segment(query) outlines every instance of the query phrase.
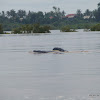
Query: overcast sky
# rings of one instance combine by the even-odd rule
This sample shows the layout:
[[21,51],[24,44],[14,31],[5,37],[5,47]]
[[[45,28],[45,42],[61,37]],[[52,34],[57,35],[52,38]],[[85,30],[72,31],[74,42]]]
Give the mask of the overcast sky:
[[51,11],[53,6],[59,7],[60,9],[65,11],[67,13],[65,14],[76,13],[77,9],[81,9],[83,13],[86,9],[90,9],[91,11],[95,9],[97,9],[97,5],[100,1],[100,0],[0,0],[0,11],[4,10],[2,11],[12,10],[10,9],[18,10],[20,9],[28,11],[28,10],[33,11],[35,12],[40,11],[46,12]]

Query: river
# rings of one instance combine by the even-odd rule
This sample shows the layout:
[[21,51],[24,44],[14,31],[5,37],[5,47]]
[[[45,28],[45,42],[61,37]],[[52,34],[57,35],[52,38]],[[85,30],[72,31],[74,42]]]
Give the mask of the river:
[[[8,34],[0,35],[0,100],[100,100],[100,32],[82,32],[84,31],[80,30],[77,32],[71,32],[67,33],[61,32],[58,30],[52,30],[51,33],[41,34]],[[49,53],[51,54],[34,54],[30,53],[30,51],[37,50],[51,50],[55,47],[60,47],[66,50],[71,51],[73,51],[71,53],[55,54]],[[83,51],[85,50],[89,52],[74,52],[77,51]]]

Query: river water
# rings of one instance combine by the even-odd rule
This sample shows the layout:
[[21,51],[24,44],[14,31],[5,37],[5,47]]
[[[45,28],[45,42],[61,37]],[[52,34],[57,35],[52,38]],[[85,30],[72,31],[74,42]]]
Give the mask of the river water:
[[[26,35],[20,34],[21,35],[17,34],[16,35],[12,34],[0,35],[0,100],[100,100],[100,32],[84,32],[81,30],[77,32],[65,33],[58,30],[55,30],[50,33],[44,34],[24,34]],[[60,47],[66,49],[64,50],[72,51],[71,53],[57,54],[34,54],[30,53],[30,51],[37,50],[51,50],[55,47]],[[83,51],[85,50],[89,52],[74,52],[77,51]]]

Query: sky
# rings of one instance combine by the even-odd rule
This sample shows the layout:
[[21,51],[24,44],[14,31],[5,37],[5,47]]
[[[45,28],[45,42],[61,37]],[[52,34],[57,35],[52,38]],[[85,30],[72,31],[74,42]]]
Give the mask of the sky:
[[54,6],[55,6],[60,8],[62,12],[63,9],[66,13],[67,14],[69,14],[76,13],[77,9],[82,9],[80,10],[84,13],[86,9],[88,9],[92,11],[95,9],[97,9],[97,5],[100,1],[100,0],[0,0],[0,12],[3,11],[7,11],[12,9],[16,10],[16,11],[20,9],[28,11],[30,10],[31,11],[37,12],[39,11],[48,12],[54,9],[51,8]]

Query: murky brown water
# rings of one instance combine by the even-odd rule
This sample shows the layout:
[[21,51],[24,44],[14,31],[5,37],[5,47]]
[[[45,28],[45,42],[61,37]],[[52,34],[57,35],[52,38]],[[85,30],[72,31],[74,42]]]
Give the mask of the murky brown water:
[[[58,31],[52,31],[52,33],[46,34],[35,34],[25,35],[0,35],[0,100],[100,100],[100,32],[83,32],[83,31],[72,33],[61,33]],[[73,51],[79,51],[86,50],[90,52],[69,53],[59,54],[33,54],[29,53],[29,51],[38,50],[52,50],[53,47],[60,47],[66,49],[64,50]]]

